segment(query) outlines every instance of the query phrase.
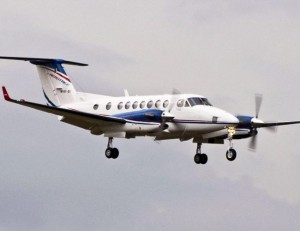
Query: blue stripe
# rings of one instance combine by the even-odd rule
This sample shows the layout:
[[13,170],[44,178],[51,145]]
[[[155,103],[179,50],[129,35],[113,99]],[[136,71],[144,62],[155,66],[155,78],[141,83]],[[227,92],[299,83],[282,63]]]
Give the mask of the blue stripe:
[[147,109],[143,110],[135,111],[123,113],[112,115],[115,117],[133,121],[141,122],[141,123],[145,122],[145,123],[149,122],[160,123],[162,122],[162,118],[161,116],[163,112],[163,111],[155,109]]
[[57,107],[48,97],[45,92],[43,88],[43,92],[46,99],[50,104],[51,106],[56,107]]

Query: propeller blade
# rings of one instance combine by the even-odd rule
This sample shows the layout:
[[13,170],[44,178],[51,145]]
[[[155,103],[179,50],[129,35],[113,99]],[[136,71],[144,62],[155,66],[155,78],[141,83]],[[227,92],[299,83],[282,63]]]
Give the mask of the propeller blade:
[[262,94],[256,94],[255,97],[255,113],[256,111],[255,117],[258,118],[259,113],[261,106],[262,102],[262,98],[263,98]]
[[256,150],[257,142],[257,135],[253,135],[255,136],[252,136],[250,141],[248,149],[251,151],[255,151]]
[[271,126],[273,127],[263,127],[266,129],[271,132],[276,133],[277,131],[277,127],[275,126]]
[[172,96],[170,100],[170,106],[168,112],[170,113],[174,107],[176,103],[178,96],[176,96],[182,93],[177,89],[173,88],[172,92]]
[[178,90],[179,89],[174,88],[172,90],[172,95],[177,95],[182,93]]

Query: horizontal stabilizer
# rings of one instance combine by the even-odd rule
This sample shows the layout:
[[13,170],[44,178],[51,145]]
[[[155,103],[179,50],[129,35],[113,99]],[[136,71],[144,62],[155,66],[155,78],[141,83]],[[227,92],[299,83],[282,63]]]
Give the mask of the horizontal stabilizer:
[[41,65],[49,63],[55,63],[71,65],[84,66],[88,66],[88,64],[81,63],[70,61],[65,60],[61,59],[57,59],[41,58],[23,57],[16,57],[0,56],[0,59],[14,60],[27,61],[28,61],[33,64],[37,65]]

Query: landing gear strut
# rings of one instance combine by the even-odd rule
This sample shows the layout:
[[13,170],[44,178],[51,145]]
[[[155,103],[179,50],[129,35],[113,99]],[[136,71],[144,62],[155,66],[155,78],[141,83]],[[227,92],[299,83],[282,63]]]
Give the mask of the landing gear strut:
[[194,156],[194,160],[196,164],[206,164],[208,160],[208,158],[206,154],[202,153],[201,152],[201,145],[202,145],[201,143],[197,143],[196,155]]
[[107,148],[105,151],[105,156],[110,159],[110,158],[114,159],[118,158],[119,154],[119,150],[117,148],[113,148],[113,144],[112,146],[113,141],[113,137],[109,137]]
[[234,148],[233,150],[233,144],[232,139],[233,141],[233,136],[235,133],[235,128],[233,127],[228,127],[228,133],[229,147],[226,153],[226,156],[227,160],[232,161],[234,161],[236,158],[237,154],[235,150]]

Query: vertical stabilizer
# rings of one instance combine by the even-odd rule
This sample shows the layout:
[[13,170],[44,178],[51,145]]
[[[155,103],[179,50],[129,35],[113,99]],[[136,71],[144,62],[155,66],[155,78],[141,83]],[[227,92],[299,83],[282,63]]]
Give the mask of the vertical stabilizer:
[[52,106],[59,106],[75,102],[77,102],[76,91],[70,79],[59,61],[54,61],[50,63],[43,63],[41,64],[37,62],[31,61],[31,63],[36,64],[38,72],[41,82],[44,96],[47,100],[48,104]]
[[63,60],[64,59],[50,59],[40,58],[18,57],[14,57],[0,56],[0,59],[19,60],[28,61],[33,64],[37,66],[38,72],[42,85],[43,92],[48,104],[55,107],[75,102],[77,101],[77,96],[76,91],[70,79],[66,73],[62,65],[63,64],[82,66],[87,66],[87,64]]

